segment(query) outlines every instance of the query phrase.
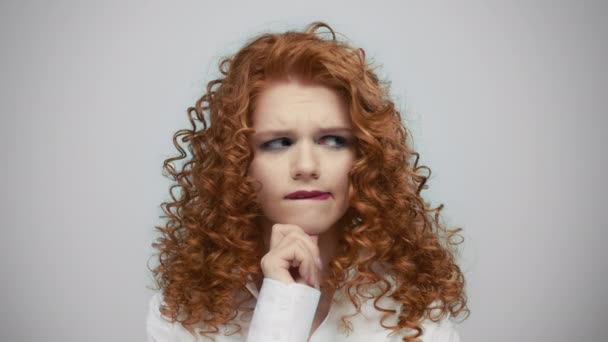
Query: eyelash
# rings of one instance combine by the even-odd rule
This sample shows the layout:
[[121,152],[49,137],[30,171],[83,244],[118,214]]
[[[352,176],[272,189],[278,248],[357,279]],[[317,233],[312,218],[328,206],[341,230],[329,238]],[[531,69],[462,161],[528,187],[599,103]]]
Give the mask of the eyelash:
[[[321,138],[322,141],[326,138],[336,138],[337,144],[336,146],[330,146],[330,148],[335,149],[339,149],[345,147],[349,144],[349,140],[346,138],[341,136],[331,135],[326,135]],[[288,138],[282,137],[284,138],[279,138],[268,141],[264,143],[260,146],[261,149],[266,150],[276,150],[281,148],[274,148],[270,146],[275,142],[280,141],[289,141],[291,144],[291,140]]]

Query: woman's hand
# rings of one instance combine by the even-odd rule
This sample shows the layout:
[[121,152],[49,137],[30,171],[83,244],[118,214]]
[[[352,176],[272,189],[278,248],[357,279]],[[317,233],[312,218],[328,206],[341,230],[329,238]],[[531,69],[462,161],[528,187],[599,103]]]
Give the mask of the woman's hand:
[[321,266],[320,252],[317,243],[318,236],[310,236],[305,233],[302,228],[296,225],[288,224],[274,224],[272,227],[269,252],[261,258],[261,266],[264,277],[276,280],[288,284],[295,282],[300,283],[305,283],[318,289],[320,288],[320,277],[322,265]]

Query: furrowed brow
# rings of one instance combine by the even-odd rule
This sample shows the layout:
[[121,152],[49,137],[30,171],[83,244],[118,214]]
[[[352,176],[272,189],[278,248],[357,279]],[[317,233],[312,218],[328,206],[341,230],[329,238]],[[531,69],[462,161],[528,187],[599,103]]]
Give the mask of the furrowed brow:
[[[260,130],[256,131],[255,135],[272,136],[290,135],[294,133],[293,130]],[[318,132],[323,134],[327,133],[331,133],[338,132],[348,133],[352,132],[352,128],[346,127],[326,127],[318,130]]]

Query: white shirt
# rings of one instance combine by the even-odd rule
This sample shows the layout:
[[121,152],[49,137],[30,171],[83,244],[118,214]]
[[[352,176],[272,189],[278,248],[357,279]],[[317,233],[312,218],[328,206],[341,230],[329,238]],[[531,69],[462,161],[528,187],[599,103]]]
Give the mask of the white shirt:
[[[242,326],[241,332],[226,337],[224,333],[234,331],[234,326],[229,330],[224,326],[219,326],[220,332],[213,336],[217,342],[263,342],[305,342],[308,336],[320,297],[321,291],[306,285],[294,283],[288,285],[265,277],[259,293],[252,281],[246,285],[255,298],[253,317],[246,318],[241,312],[234,322]],[[356,312],[355,308],[344,291],[336,292],[326,318],[310,337],[309,342],[339,342],[402,341],[403,333],[387,336],[393,331],[380,326],[380,319],[383,313],[374,308],[373,299],[361,298],[361,313],[349,318],[353,330],[346,334],[340,327],[340,320],[342,316]],[[161,293],[155,293],[150,300],[147,318],[147,330],[148,342],[200,342],[209,340],[201,336],[195,337],[178,322],[171,323],[161,317],[159,310],[162,299]],[[419,339],[424,342],[460,342],[459,336],[452,322],[445,318],[437,323],[428,320],[422,321],[423,334]],[[378,306],[399,311],[399,304],[385,296],[378,302]],[[384,324],[388,326],[396,325],[396,314],[385,320]],[[194,328],[197,333],[202,328]]]

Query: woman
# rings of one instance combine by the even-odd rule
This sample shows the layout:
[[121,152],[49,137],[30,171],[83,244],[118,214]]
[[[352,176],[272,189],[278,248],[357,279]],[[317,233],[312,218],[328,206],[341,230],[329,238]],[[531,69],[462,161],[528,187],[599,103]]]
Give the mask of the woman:
[[[206,92],[189,111],[192,129],[177,131],[173,142],[182,155],[165,160],[164,166],[180,191],[162,206],[168,220],[164,227],[157,227],[162,235],[153,246],[159,250],[159,264],[153,271],[161,292],[151,298],[148,316],[148,341],[343,341],[460,341],[450,318],[469,313],[464,292],[464,277],[454,260],[456,230],[445,229],[438,219],[442,206],[431,210],[420,194],[428,177],[418,173],[429,168],[417,166],[418,154],[412,150],[399,113],[388,96],[388,88],[374,73],[362,51],[337,40],[330,26],[316,21],[302,31],[262,35],[249,41],[239,52],[219,63],[223,77],[208,83]],[[330,30],[331,39],[324,39],[315,32],[322,26]],[[171,162],[187,159],[179,171]],[[188,143],[189,158],[178,142]]]

